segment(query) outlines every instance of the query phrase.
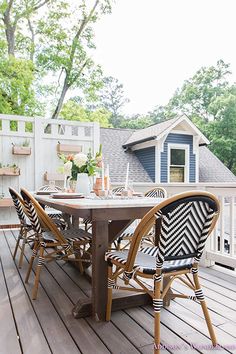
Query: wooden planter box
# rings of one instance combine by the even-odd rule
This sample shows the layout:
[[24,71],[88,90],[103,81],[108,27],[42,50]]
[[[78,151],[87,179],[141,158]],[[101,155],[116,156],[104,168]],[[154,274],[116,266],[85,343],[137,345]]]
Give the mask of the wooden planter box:
[[11,167],[3,167],[1,168],[0,169],[0,176],[19,176],[20,174],[20,170],[17,166],[17,168]]
[[55,173],[51,173],[45,172],[44,176],[44,180],[49,182],[50,181],[64,181],[64,176],[63,174]]
[[66,153],[78,153],[82,151],[82,146],[74,145],[61,144],[57,144],[57,152],[61,153],[65,152]]
[[12,154],[17,155],[31,155],[31,147],[21,146],[13,146],[12,149]]
[[13,202],[11,198],[3,198],[1,199],[0,200],[0,208],[12,207],[13,206]]

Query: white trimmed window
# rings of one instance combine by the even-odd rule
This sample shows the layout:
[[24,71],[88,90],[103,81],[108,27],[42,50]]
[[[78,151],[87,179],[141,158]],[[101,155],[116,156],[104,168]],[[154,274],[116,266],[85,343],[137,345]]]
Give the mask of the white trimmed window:
[[189,182],[189,146],[187,145],[177,144],[175,145],[169,144],[168,149],[168,182],[180,182],[185,183]]

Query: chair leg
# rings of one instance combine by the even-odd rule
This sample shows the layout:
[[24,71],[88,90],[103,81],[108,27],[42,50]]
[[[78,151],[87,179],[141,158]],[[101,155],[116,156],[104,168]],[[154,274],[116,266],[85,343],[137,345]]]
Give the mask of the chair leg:
[[18,265],[20,269],[21,269],[23,262],[24,253],[26,241],[25,235],[24,235],[22,244],[20,256],[19,260],[19,264]]
[[111,282],[112,276],[112,265],[108,265],[108,295],[107,299],[106,316],[106,321],[110,321],[111,317],[112,301],[112,286]]
[[34,263],[35,258],[37,255],[39,244],[40,243],[36,242],[34,243],[34,247],[33,249],[31,258],[29,264],[27,272],[25,279],[25,283],[28,283],[29,278],[33,265],[33,261]]
[[215,334],[210,317],[205,300],[204,301],[204,296],[202,292],[199,280],[198,273],[194,273],[193,276],[194,281],[196,289],[196,290],[200,290],[200,293],[199,298],[200,302],[203,312],[207,325],[210,336],[213,346],[216,346],[217,344],[217,340]]
[[160,354],[160,343],[161,345],[160,336],[160,315],[163,299],[162,301],[161,294],[161,276],[158,276],[154,281],[154,297],[153,301],[154,311],[154,354]]
[[38,262],[36,270],[35,279],[34,288],[33,286],[32,294],[32,298],[34,301],[37,297],[39,283],[42,266],[44,262],[44,247],[42,246],[40,246]]
[[14,251],[13,258],[14,261],[15,259],[19,245],[19,243],[22,238],[23,229],[21,228],[19,232],[19,233],[16,244]]

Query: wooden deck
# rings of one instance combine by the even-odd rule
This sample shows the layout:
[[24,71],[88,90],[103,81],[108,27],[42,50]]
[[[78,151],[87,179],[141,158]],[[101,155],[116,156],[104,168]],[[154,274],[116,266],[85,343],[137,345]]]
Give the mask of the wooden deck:
[[[29,284],[25,285],[23,280],[27,269],[28,259],[24,260],[23,268],[19,270],[12,258],[12,254],[15,244],[15,237],[19,231],[0,231],[0,254],[1,258],[0,281],[0,354],[15,354],[22,353],[26,354],[51,353],[59,354],[63,353],[70,354],[78,353],[91,354],[107,353],[122,354],[136,353],[153,354],[153,312],[151,306],[133,308],[113,313],[111,323],[97,323],[90,318],[80,319],[74,319],[71,313],[73,306],[79,297],[87,298],[90,294],[90,284],[86,278],[80,275],[76,268],[71,265],[62,263],[50,263],[42,270],[40,287],[37,300],[32,301],[30,297],[32,287],[33,275]],[[162,310],[162,344],[167,347],[161,351],[165,353],[213,353],[206,326],[203,320],[199,304],[193,301],[177,299],[171,302],[171,307]],[[222,347],[217,349],[217,353],[236,353],[236,277],[217,270],[203,268],[200,273],[203,287],[218,340]],[[174,288],[177,292],[182,292],[184,285],[175,283]],[[31,252],[28,248],[27,259]]]

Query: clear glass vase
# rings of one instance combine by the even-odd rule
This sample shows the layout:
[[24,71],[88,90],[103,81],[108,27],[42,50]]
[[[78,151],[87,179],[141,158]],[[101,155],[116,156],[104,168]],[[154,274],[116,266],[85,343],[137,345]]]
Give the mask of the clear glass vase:
[[88,196],[90,194],[91,190],[90,180],[88,174],[84,173],[80,173],[77,175],[76,192],[83,194],[84,196]]

